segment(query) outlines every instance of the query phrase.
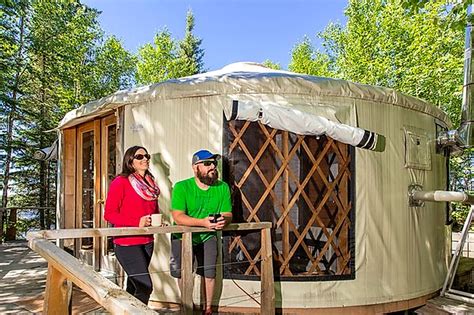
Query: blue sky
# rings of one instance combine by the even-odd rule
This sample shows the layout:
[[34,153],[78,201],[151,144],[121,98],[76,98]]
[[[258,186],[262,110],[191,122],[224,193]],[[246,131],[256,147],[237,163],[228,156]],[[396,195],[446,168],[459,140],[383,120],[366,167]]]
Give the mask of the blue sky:
[[277,62],[286,69],[290,60],[292,48],[307,35],[316,47],[320,44],[315,36],[331,22],[345,23],[344,10],[348,0],[207,0],[84,0],[82,2],[101,11],[99,21],[106,34],[117,36],[128,50],[135,53],[140,46],[153,41],[154,34],[166,27],[175,39],[182,39],[185,27],[186,13],[191,8],[195,17],[195,29],[194,34],[203,40],[202,47],[205,51],[204,60],[206,69],[211,70],[218,69],[233,62],[244,61],[262,62],[267,59]]

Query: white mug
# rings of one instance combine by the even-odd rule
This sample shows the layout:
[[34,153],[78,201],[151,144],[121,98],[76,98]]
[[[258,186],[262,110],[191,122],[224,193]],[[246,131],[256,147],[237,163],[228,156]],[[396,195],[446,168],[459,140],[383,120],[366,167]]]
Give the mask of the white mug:
[[162,214],[152,214],[151,217],[152,222],[151,223],[152,226],[161,226],[162,224]]

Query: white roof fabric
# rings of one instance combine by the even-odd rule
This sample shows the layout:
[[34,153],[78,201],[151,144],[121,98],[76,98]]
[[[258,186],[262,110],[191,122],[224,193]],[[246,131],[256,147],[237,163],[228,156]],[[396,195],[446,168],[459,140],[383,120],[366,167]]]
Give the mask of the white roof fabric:
[[[304,75],[285,71],[270,69],[256,63],[242,62],[229,65],[221,69],[178,79],[168,80],[160,83],[119,91],[103,98],[88,103],[67,113],[58,126],[59,129],[71,127],[95,117],[100,116],[122,106],[160,99],[171,99],[193,97],[202,97],[216,95],[226,95],[247,93],[252,94],[282,94],[307,95],[323,99],[340,97],[358,99],[366,99],[395,106],[399,106],[426,113],[450,125],[449,119],[445,113],[436,107],[420,99],[402,94],[391,89],[354,83],[348,81]],[[223,109],[227,117],[231,117],[232,101]]]

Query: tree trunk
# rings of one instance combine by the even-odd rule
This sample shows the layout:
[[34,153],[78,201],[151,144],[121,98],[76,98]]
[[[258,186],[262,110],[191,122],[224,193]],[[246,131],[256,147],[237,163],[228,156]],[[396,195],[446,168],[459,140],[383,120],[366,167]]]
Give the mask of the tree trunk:
[[[40,187],[39,198],[39,207],[41,207],[40,216],[40,226],[41,230],[45,230],[45,213],[44,208],[46,205],[46,201],[49,197],[48,195],[47,197],[46,180],[47,176],[46,171],[46,161],[40,160],[39,178]],[[40,98],[43,105],[41,108],[41,117],[42,117],[40,130],[45,130],[44,125],[46,110],[44,104],[46,103],[45,72],[45,57],[44,53],[41,57],[42,61],[42,75],[41,73],[42,79],[41,94]],[[41,133],[39,139],[39,149],[45,147],[45,138],[43,133]]]
[[[8,201],[8,193],[10,177],[10,170],[12,159],[12,145],[15,116],[17,108],[18,90],[19,82],[22,71],[21,63],[24,47],[24,17],[20,17],[19,22],[19,46],[16,59],[16,71],[13,83],[12,91],[11,106],[7,119],[7,131],[5,147],[5,168],[3,182],[3,187],[2,198],[0,207],[6,208]],[[6,209],[4,209],[4,213],[0,217],[0,243],[2,242],[3,236],[4,218],[6,218]],[[9,219],[14,219],[16,225],[16,211],[11,211]],[[7,222],[8,226],[10,223],[8,220]],[[15,215],[12,217],[12,212]]]

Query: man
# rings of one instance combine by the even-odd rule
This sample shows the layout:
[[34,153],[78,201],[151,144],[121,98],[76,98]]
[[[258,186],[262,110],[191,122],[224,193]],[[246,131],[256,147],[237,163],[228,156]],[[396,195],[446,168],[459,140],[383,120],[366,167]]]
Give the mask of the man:
[[[176,183],[172,191],[171,212],[175,223],[179,225],[203,227],[213,230],[220,230],[232,220],[230,190],[226,183],[218,179],[217,162],[221,155],[211,153],[207,150],[200,150],[195,153],[192,158],[193,177]],[[217,253],[217,241],[216,232],[204,232],[202,233],[193,233],[193,256],[197,263],[196,273],[204,277],[202,289],[205,303],[204,314],[212,314],[212,301],[215,284]],[[172,276],[178,279],[181,291],[181,235],[172,235],[172,250],[170,264]]]

